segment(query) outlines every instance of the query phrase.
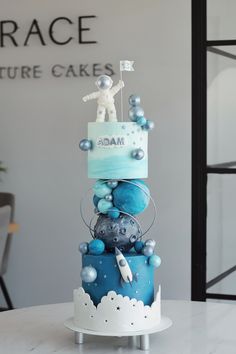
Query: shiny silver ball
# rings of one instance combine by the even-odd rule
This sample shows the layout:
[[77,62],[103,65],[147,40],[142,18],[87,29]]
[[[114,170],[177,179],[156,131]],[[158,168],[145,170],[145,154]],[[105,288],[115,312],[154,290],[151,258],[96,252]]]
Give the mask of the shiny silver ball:
[[80,243],[79,247],[79,251],[83,254],[89,253],[88,252],[88,243],[87,242],[83,242],[81,243]]
[[91,266],[87,266],[83,268],[82,269],[80,274],[82,281],[83,281],[87,283],[90,283],[95,281],[97,277],[97,272],[95,268]]
[[113,200],[113,196],[110,194],[107,195],[103,198],[107,201],[112,201]]
[[80,149],[83,151],[87,151],[91,149],[92,149],[92,142],[90,140],[86,139],[82,139],[79,144]]
[[131,152],[132,159],[133,158],[137,160],[139,160],[143,159],[144,155],[144,151],[140,148],[136,149]]
[[153,247],[149,246],[144,246],[144,248],[142,250],[143,255],[148,256],[146,257],[150,257],[153,253]]
[[140,101],[140,96],[134,95],[134,94],[130,96],[129,99],[129,104],[132,106],[137,106],[139,105],[141,100]]
[[153,239],[149,239],[145,241],[145,246],[152,246],[150,247],[154,248],[156,244],[156,241]]
[[109,181],[107,183],[108,187],[109,187],[113,189],[117,187],[118,183],[118,181],[114,180]]
[[137,119],[137,118],[145,116],[144,115],[144,111],[141,107],[137,106],[132,106],[129,110],[129,116],[130,120],[135,122]]
[[146,124],[143,126],[143,128],[149,131],[153,129],[154,129],[155,125],[153,121],[147,120]]
[[102,76],[99,76],[96,82],[97,87],[102,90],[110,89],[112,86],[113,82],[111,78],[109,76],[105,75],[100,75]]

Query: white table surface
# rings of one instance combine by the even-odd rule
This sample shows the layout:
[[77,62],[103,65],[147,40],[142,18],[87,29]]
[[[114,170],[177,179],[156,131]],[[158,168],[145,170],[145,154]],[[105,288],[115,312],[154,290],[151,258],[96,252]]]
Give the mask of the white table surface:
[[[125,353],[146,353],[128,344],[128,338],[109,337],[89,336],[85,336],[85,343],[81,345],[74,344],[74,334],[63,326],[64,321],[73,315],[73,303],[66,303],[64,304],[54,304],[21,309],[0,313],[0,354],[19,354],[26,353],[41,354],[60,353],[58,354],[84,353],[89,354],[94,353],[98,354]],[[206,303],[182,301],[162,301],[162,310],[163,314],[171,318],[174,322],[172,327],[163,332],[150,335],[150,351],[147,353],[164,354],[236,354],[236,305],[232,304]]]

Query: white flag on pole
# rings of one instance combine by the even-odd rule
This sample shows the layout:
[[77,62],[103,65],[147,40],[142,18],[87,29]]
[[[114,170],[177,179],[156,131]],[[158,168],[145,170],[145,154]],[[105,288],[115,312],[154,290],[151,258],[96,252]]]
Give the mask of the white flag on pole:
[[125,60],[121,60],[123,61],[120,61],[120,71],[134,71],[133,64],[134,66],[134,61]]

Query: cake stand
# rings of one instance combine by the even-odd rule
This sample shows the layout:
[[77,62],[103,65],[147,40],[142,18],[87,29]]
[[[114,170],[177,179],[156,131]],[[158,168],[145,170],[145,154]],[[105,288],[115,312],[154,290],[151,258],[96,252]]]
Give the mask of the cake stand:
[[75,339],[75,343],[78,344],[83,344],[84,342],[84,334],[100,336],[104,336],[125,337],[131,337],[135,342],[135,337],[139,337],[140,339],[140,344],[139,346],[141,350],[149,350],[149,334],[150,334],[163,331],[170,327],[172,325],[172,321],[168,317],[162,316],[160,322],[155,326],[149,329],[142,330],[138,331],[116,332],[106,332],[89,330],[84,328],[77,327],[74,322],[74,317],[70,318],[64,323],[65,327],[73,331],[74,331]]

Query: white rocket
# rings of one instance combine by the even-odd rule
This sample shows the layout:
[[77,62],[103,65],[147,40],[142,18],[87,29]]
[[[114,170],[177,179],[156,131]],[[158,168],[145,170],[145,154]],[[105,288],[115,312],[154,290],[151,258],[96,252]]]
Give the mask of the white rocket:
[[133,275],[130,268],[128,263],[120,250],[116,247],[115,248],[115,252],[117,264],[119,268],[119,270],[121,274],[121,280],[122,284],[124,280],[125,283],[130,283],[130,286],[133,280],[133,277],[137,282],[137,278],[136,275]]

